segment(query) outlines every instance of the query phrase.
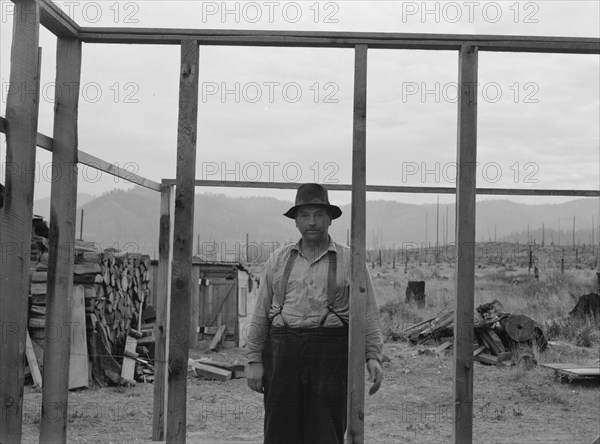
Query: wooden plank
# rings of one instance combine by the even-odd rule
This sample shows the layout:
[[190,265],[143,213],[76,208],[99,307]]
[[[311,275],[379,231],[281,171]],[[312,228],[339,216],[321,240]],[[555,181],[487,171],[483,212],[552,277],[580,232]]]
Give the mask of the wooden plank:
[[501,353],[504,353],[505,351],[504,347],[500,339],[493,330],[489,329],[480,329],[478,332],[482,340],[490,351],[497,356]]
[[573,363],[549,363],[545,364],[540,364],[541,366],[549,368],[556,370],[570,373],[574,375],[581,376],[600,376],[600,366],[596,364],[597,365],[589,365]]
[[171,287],[169,342],[169,367],[170,373],[168,381],[166,441],[171,442],[186,442],[186,392],[189,331],[192,261],[193,250],[194,188],[196,157],[196,143],[199,83],[199,51],[198,42],[194,40],[183,40],[181,44],[181,67],[180,76],[176,174],[177,178],[174,220],[174,236]]
[[2,264],[0,268],[0,324],[2,328],[3,339],[0,344],[0,442],[20,442],[22,435],[23,392],[24,374],[23,358],[26,344],[27,306],[29,286],[30,253],[36,155],[35,144],[38,120],[39,74],[38,48],[39,44],[39,9],[33,0],[25,0],[15,4],[9,85],[6,100],[6,117],[8,129],[6,137],[5,182],[5,200],[0,212],[0,247],[2,251]]
[[34,283],[43,283],[47,282],[47,271],[34,271],[31,275],[31,282]]
[[38,388],[43,388],[43,382],[41,374],[39,369],[38,362],[32,343],[30,336],[28,331],[26,331],[26,355],[28,363],[34,383]]
[[135,353],[137,345],[137,338],[128,335],[126,339],[123,361],[121,372],[121,377],[130,380],[134,380],[135,365],[136,363],[135,358],[132,359],[130,356]]
[[96,263],[82,263],[78,264],[74,264],[74,269],[73,271],[75,275],[92,274],[100,273],[101,269],[100,264]]
[[435,353],[438,354],[449,348],[453,346],[453,342],[449,341],[446,341],[435,349]]
[[477,83],[478,55],[477,48],[466,46],[461,48],[459,55],[459,69],[458,82],[460,86],[460,94],[458,104],[457,176],[456,207],[456,241],[457,247],[455,295],[455,319],[454,328],[455,344],[454,377],[454,410],[453,441],[468,444],[472,443],[473,370],[474,298],[475,254],[475,244],[476,176],[475,171],[477,144]]
[[217,332],[211,342],[209,349],[212,351],[216,351],[218,348],[220,344],[225,338],[227,334],[227,325],[222,325],[218,328]]
[[30,294],[33,295],[46,295],[48,290],[47,289],[47,283],[43,282],[45,283],[32,283],[30,286]]
[[[477,194],[486,195],[510,195],[533,196],[563,196],[596,197],[600,197],[600,190],[595,190],[591,189],[587,190],[580,189],[576,190],[562,189],[527,189],[505,188],[476,188]],[[199,187],[219,187],[242,188],[285,189],[296,189],[298,185],[292,182],[260,182],[238,181],[200,180],[196,180],[195,185]],[[456,187],[397,186],[390,185],[367,185],[366,192],[373,192],[440,194],[456,194]],[[353,185],[347,184],[326,184],[329,191],[351,191]],[[175,183],[175,179],[166,179],[165,182],[171,184]]]
[[74,38],[78,38],[79,29],[80,29],[79,25],[64,12],[53,2],[49,0],[37,0],[40,8],[40,21],[43,26],[58,37]]
[[347,443],[364,443],[364,417],[365,343],[365,321],[367,278],[366,261],[366,107],[367,83],[367,47],[362,45],[355,47],[353,125],[352,188],[351,234],[351,275],[349,316],[350,322],[349,337],[348,384],[348,418]]
[[195,362],[210,366],[222,368],[233,372],[233,378],[240,377],[239,374],[243,375],[245,368],[245,364],[222,362],[216,361],[206,357],[195,360]]
[[79,150],[79,160],[81,163],[112,175],[123,179],[135,184],[157,191],[161,191],[161,185],[157,182],[147,179],[132,172],[119,167],[119,166],[103,160],[85,152]]
[[481,353],[485,350],[486,350],[486,346],[480,346],[473,351],[473,355],[474,357],[480,354]]
[[203,333],[207,335],[214,335],[217,333],[218,329],[218,327],[214,326],[204,326],[203,329]]
[[44,329],[45,327],[45,317],[30,317],[28,321],[28,327],[34,329]]
[[81,63],[81,43],[77,39],[59,38],[57,42],[56,85],[63,91],[70,90],[73,94],[57,94],[55,100],[54,115],[52,163],[61,167],[52,169],[50,212],[50,228],[48,270],[48,289],[46,305],[46,337],[51,337],[53,333],[49,328],[59,327],[62,333],[57,341],[49,341],[45,344],[44,365],[44,387],[42,393],[42,416],[40,426],[40,442],[66,442],[66,433],[68,417],[68,401],[70,344],[69,323],[71,319],[71,306],[73,298],[73,281],[77,191],[77,120]]
[[499,362],[501,362],[506,361],[511,359],[513,355],[512,352],[502,352],[497,355],[498,361]]
[[234,278],[219,278],[211,277],[207,279],[207,286],[216,285],[231,285],[236,283],[236,279]]
[[33,305],[31,305],[29,311],[30,309],[30,315],[35,315],[43,317],[45,317],[46,311],[46,310],[45,306]]
[[190,349],[198,349],[200,318],[200,288],[199,286],[200,266],[193,266],[191,278],[192,282],[192,288],[190,308],[190,319],[189,342]]
[[203,364],[193,361],[192,362],[192,366],[197,376],[202,378],[222,381],[226,381],[232,379],[232,371],[221,368]]
[[478,355],[474,357],[475,358],[473,359],[486,364],[494,365],[498,364],[500,361],[498,357],[490,354],[488,353],[479,353]]
[[155,294],[156,323],[154,331],[155,351],[155,371],[153,405],[153,416],[152,437],[153,441],[164,441],[166,426],[166,412],[168,365],[168,335],[170,292],[170,279],[172,255],[174,196],[174,186],[163,184],[161,190],[161,200],[159,234],[159,259],[157,267],[157,290]]
[[361,45],[376,49],[409,49],[458,50],[464,46],[477,46],[484,51],[525,52],[596,54],[600,54],[600,41],[596,38],[573,37],[517,36],[491,35],[431,34],[401,33],[345,32],[285,31],[215,30],[158,28],[131,28],[81,27],[79,34],[82,41],[88,43],[111,43],[164,44],[175,45],[185,39],[195,39],[202,45],[260,46],[307,47],[351,48]]
[[222,313],[223,315],[223,322],[227,327],[227,335],[229,336],[234,335],[236,346],[239,346],[238,330],[239,332],[238,299],[239,295],[237,275],[234,280],[230,282],[231,286],[229,288],[228,295],[223,307]]
[[69,376],[68,389],[80,388],[89,386],[88,365],[88,357],[87,338],[85,312],[85,293],[83,285],[75,285],[73,292],[73,301],[71,307],[70,335],[71,339],[69,365]]

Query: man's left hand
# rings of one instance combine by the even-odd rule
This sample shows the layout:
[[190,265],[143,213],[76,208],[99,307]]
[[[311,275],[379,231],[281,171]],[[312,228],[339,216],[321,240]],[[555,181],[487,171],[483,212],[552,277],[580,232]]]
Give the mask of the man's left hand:
[[369,381],[373,382],[369,390],[369,395],[372,395],[378,391],[381,385],[383,378],[383,372],[380,363],[375,359],[369,359],[367,362],[367,367],[369,374]]

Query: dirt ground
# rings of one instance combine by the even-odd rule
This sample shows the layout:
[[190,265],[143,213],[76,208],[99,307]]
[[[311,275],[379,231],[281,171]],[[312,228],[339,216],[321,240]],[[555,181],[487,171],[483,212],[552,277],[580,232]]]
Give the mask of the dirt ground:
[[[558,380],[551,369],[538,368],[528,371],[514,367],[494,367],[475,363],[474,382],[474,441],[481,443],[589,443],[600,435],[600,387],[597,383],[578,384]],[[399,343],[385,343],[384,352],[391,360],[384,364],[385,379],[380,391],[371,397],[366,396],[365,443],[446,443],[452,440],[452,377],[453,356],[451,351],[442,357],[424,353],[425,347]],[[92,388],[71,392],[69,398],[68,441],[86,443],[151,442],[153,384],[139,383],[133,388]],[[245,379],[236,379],[225,382],[202,380],[190,375],[187,394],[187,443],[262,443],[262,396],[248,389]],[[41,404],[41,393],[30,386],[25,388],[23,442],[38,442]],[[244,359],[243,349],[231,349],[210,356],[214,359],[231,361]],[[577,351],[579,362],[592,362],[598,359],[598,350],[582,348]],[[566,344],[550,347],[555,349],[540,355],[540,362],[549,362],[561,354],[560,347],[575,347]]]

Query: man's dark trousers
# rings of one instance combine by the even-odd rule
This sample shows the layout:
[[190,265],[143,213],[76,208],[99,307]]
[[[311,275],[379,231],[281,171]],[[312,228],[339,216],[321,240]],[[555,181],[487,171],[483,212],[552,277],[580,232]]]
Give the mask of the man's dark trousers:
[[331,328],[297,329],[285,327],[272,327],[263,356],[264,373],[265,431],[265,444],[343,444],[347,420],[346,403],[347,391],[348,339],[348,331],[347,327]]

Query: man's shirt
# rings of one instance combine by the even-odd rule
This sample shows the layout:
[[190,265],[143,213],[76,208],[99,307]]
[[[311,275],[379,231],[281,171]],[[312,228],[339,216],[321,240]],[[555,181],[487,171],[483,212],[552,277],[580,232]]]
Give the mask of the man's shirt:
[[[302,251],[300,242],[286,245],[274,251],[270,256],[263,270],[248,337],[247,352],[248,362],[262,362],[262,353],[270,326],[269,317],[273,318],[272,325],[278,327],[287,326],[291,328],[318,328],[324,314],[328,314],[323,327],[339,327],[343,325],[338,317],[328,309],[328,251],[336,251],[337,258],[336,294],[333,310],[348,323],[349,316],[349,289],[351,278],[350,262],[351,258],[350,247],[334,242],[330,237],[329,248],[316,258],[307,257]],[[367,289],[365,329],[365,359],[378,359],[381,363],[381,353],[383,342],[373,285],[367,268]],[[280,289],[285,267],[293,249],[298,252],[291,271],[286,289],[282,312],[278,315],[281,302]]]

